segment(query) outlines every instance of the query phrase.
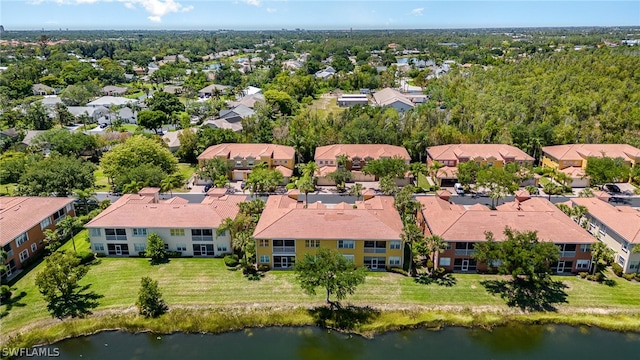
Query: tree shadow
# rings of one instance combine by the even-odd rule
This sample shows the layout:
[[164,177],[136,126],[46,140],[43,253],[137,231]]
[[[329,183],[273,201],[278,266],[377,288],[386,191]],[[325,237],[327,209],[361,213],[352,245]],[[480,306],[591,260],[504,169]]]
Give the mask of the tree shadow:
[[340,306],[336,301],[335,303],[331,303],[331,306],[321,306],[310,309],[309,313],[313,318],[317,326],[348,330],[354,329],[361,325],[370,323],[380,315],[380,311],[367,306],[363,307],[349,305],[345,307]]
[[170,259],[168,258],[163,258],[161,259],[149,259],[150,265],[153,265],[151,266],[166,264],[170,262]]
[[455,277],[453,277],[451,273],[442,273],[444,274],[433,276],[426,274],[421,274],[415,278],[414,282],[425,285],[434,284],[441,286],[451,287],[457,284],[457,281]]
[[57,318],[62,319],[66,317],[84,317],[93,313],[90,311],[98,306],[98,299],[104,297],[91,291],[87,291],[91,285],[84,285],[79,291],[67,296],[59,296],[53,299],[47,306],[47,308],[52,315]]
[[494,295],[499,295],[506,300],[508,306],[513,307],[518,307],[524,311],[558,311],[554,304],[563,303],[567,303],[567,295],[564,289],[568,287],[561,282],[548,279],[536,281],[529,281],[521,279],[511,281],[503,280],[484,280],[480,283],[486,288],[488,292]]
[[8,299],[3,300],[2,303],[5,307],[4,311],[0,313],[0,318],[2,318],[8,315],[13,307],[23,307],[27,305],[25,303],[21,303],[20,300],[26,296],[28,294],[24,291],[21,291],[18,295],[12,296]]

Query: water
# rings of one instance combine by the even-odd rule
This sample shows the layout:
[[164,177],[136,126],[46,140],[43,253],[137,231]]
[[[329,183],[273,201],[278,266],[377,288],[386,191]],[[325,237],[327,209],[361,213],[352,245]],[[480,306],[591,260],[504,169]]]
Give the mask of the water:
[[640,334],[611,332],[593,328],[562,326],[529,326],[518,325],[498,328],[490,332],[485,330],[450,327],[437,331],[421,329],[387,333],[371,339],[313,327],[291,328],[261,328],[215,335],[207,334],[186,334],[158,335],[149,333],[133,334],[114,331],[104,332],[91,336],[65,340],[47,347],[50,352],[58,349],[61,359],[181,359],[302,359],[308,360],[317,359],[345,360],[350,359],[389,359],[414,358],[447,359],[607,359],[614,355],[618,358],[637,358],[640,351]]

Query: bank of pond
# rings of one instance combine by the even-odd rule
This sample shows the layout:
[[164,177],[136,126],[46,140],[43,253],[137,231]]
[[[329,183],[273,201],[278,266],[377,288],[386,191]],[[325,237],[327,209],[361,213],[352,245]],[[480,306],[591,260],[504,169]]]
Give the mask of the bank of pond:
[[34,348],[35,353],[44,355],[57,354],[59,359],[177,359],[211,359],[214,353],[216,358],[223,358],[344,359],[391,359],[418,356],[422,357],[452,359],[487,359],[606,358],[613,354],[621,358],[635,358],[640,348],[640,333],[615,332],[586,326],[509,324],[488,330],[480,328],[446,327],[437,330],[421,328],[383,333],[370,338],[314,326],[249,328],[244,330],[217,334],[197,334],[175,333],[168,335],[146,332],[137,334],[119,331],[105,331],[93,335],[67,339],[47,346]]

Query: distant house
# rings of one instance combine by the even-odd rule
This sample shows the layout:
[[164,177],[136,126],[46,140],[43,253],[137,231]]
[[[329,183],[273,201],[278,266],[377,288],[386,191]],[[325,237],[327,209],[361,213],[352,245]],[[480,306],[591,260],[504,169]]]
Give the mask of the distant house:
[[233,168],[231,176],[232,180],[242,180],[246,178],[256,164],[260,163],[266,163],[270,169],[276,169],[280,166],[293,171],[294,163],[295,151],[293,147],[281,145],[269,144],[256,144],[224,143],[208,147],[203,153],[198,156],[198,161],[201,166],[209,160],[216,158],[227,160]]
[[202,124],[202,126],[207,126],[212,128],[229,129],[235,132],[240,132],[244,129],[241,121],[233,119],[232,120],[224,118],[210,118],[205,120]]
[[327,79],[336,74],[336,70],[332,67],[330,66],[326,67],[326,68],[315,73],[314,76],[319,79]]
[[230,119],[237,118],[244,119],[249,117],[255,115],[255,111],[253,109],[241,104],[233,108],[220,111],[220,117]]
[[103,106],[108,108],[112,106],[124,106],[130,103],[139,102],[135,99],[130,99],[122,97],[107,96],[103,96],[93,101],[88,103],[87,106],[92,107]]
[[403,112],[414,108],[415,106],[413,102],[406,96],[394,89],[386,88],[379,91],[373,93],[373,97],[376,105],[382,107],[390,107],[395,109],[399,112]]
[[38,95],[42,96],[47,95],[56,94],[56,90],[53,88],[43,84],[33,84],[32,89],[33,95]]
[[66,216],[75,216],[75,210],[73,204],[73,198],[63,197],[0,197],[0,245],[8,255],[4,263],[7,267],[8,273],[4,276],[12,278],[28,259],[45,248],[44,231],[49,229],[54,230],[59,222]]
[[110,86],[106,86],[102,88],[102,91],[103,95],[108,96],[119,96],[123,95],[127,92],[128,88],[126,87]]
[[168,85],[163,87],[163,91],[168,93],[178,95],[182,93],[183,91],[183,87],[181,86]]
[[41,100],[41,104],[49,108],[55,108],[57,104],[59,104],[63,103],[63,102],[61,98],[54,95],[49,95],[51,96],[46,96]]
[[252,86],[248,86],[248,87],[242,90],[242,96],[249,96],[263,92],[262,91],[262,89],[257,87]]
[[195,130],[191,128],[187,128],[189,129],[183,129],[175,131],[167,132],[162,136],[163,141],[167,144],[168,147],[171,152],[176,152],[179,148],[181,144],[179,137],[184,131],[187,131],[195,133]]
[[46,131],[42,130],[28,130],[25,135],[25,137],[24,137],[19,145],[22,145],[19,147],[25,148],[31,146],[33,139],[40,134],[44,133]]
[[256,103],[264,103],[265,99],[263,94],[261,93],[257,93],[251,95],[245,96],[241,98],[237,101],[232,101],[228,102],[228,105],[233,108],[240,105],[244,105],[249,108],[254,109]]
[[231,87],[229,86],[217,84],[211,84],[202,89],[198,91],[198,96],[201,98],[205,98],[212,97],[216,94],[226,94],[230,91]]
[[66,108],[75,118],[79,118],[82,114],[86,114],[91,120],[91,122],[99,122],[100,119],[107,116],[110,110],[103,106],[97,106],[93,107],[89,106],[70,106]]

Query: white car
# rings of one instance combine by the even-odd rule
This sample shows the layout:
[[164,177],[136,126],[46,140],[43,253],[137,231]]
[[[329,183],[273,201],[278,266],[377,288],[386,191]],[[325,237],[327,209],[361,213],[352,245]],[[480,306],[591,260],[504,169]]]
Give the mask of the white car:
[[464,189],[460,183],[455,183],[454,186],[455,192],[459,195],[464,195],[465,192]]

